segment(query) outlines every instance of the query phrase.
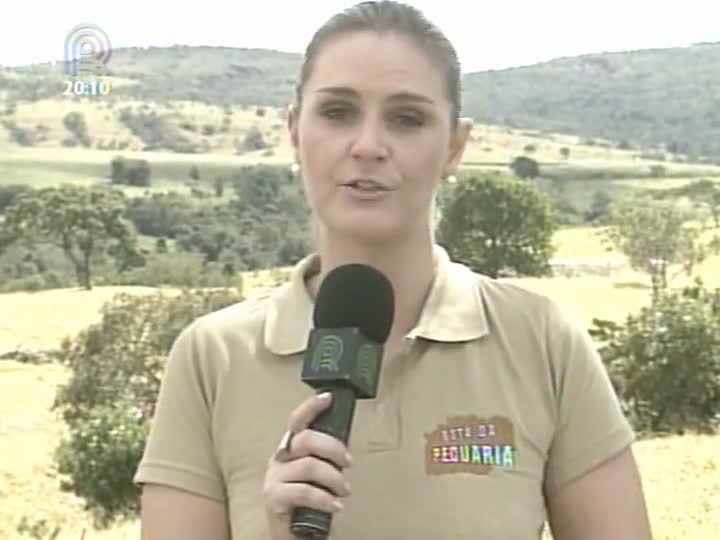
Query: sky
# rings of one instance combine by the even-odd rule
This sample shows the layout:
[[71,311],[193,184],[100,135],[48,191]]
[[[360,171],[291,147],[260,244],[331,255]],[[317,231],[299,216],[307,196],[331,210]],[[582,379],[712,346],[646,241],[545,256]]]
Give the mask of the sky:
[[[720,0],[712,0],[521,0],[408,0],[444,31],[457,49],[464,72],[528,65],[561,57],[601,52],[684,46],[700,42],[720,41]],[[355,4],[356,0],[255,0],[205,0],[184,4],[176,0],[73,0],[67,3],[48,0],[9,0],[11,7],[5,7],[0,24],[0,66],[15,66],[63,59],[64,41],[69,32],[79,24],[95,24],[106,33],[113,48],[183,45],[197,45],[262,48],[301,53],[317,28],[336,12]]]

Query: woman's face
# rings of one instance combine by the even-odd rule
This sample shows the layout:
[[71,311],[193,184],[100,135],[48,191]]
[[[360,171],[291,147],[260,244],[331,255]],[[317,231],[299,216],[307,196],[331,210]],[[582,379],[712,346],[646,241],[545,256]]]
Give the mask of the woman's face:
[[311,75],[304,88],[302,109],[299,114],[291,108],[288,123],[296,158],[300,164],[309,205],[328,233],[363,240],[382,241],[411,235],[429,227],[429,210],[434,192],[442,178],[453,173],[462,155],[471,124],[463,119],[455,132],[451,134],[450,105],[446,97],[444,76],[410,40],[395,34],[380,35],[373,32],[359,32],[329,41],[317,54]]

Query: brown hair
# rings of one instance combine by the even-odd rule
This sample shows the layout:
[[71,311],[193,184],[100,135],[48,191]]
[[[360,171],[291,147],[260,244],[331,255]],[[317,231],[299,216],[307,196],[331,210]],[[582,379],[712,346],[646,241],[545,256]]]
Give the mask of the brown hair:
[[329,41],[344,34],[365,31],[373,31],[379,34],[392,32],[408,37],[426,53],[431,60],[445,75],[447,99],[451,105],[451,128],[456,129],[461,108],[461,67],[454,47],[441,31],[433,24],[415,7],[391,0],[361,2],[333,16],[315,33],[306,50],[299,81],[296,87],[296,101],[298,110],[302,107],[303,88],[312,73],[314,62],[319,50]]

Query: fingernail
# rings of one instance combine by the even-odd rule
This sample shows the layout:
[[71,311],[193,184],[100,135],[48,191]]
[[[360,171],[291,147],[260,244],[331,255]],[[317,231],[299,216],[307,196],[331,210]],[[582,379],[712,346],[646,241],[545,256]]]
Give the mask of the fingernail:
[[351,487],[350,483],[346,481],[345,484],[346,491],[349,493],[351,492]]
[[330,398],[331,394],[330,392],[325,392],[320,394],[316,397],[321,400],[326,400]]
[[345,458],[348,463],[348,465],[352,465],[353,461],[352,457],[349,452],[346,452],[345,457]]
[[339,511],[340,509],[341,511],[344,507],[343,503],[341,501],[337,500],[333,502],[333,508]]

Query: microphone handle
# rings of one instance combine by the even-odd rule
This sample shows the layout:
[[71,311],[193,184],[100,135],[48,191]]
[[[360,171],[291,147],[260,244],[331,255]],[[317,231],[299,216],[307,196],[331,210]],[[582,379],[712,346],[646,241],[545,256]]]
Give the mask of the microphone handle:
[[[354,390],[348,386],[341,385],[317,389],[319,394],[329,390],[332,394],[331,405],[324,411],[310,424],[310,428],[330,435],[347,444],[349,440],[355,410],[356,398]],[[312,540],[324,540],[329,536],[332,518],[332,514],[324,511],[306,507],[296,507],[293,511],[290,528],[292,533],[301,538]],[[326,488],[312,484],[322,489]],[[336,464],[330,464],[337,468]]]

